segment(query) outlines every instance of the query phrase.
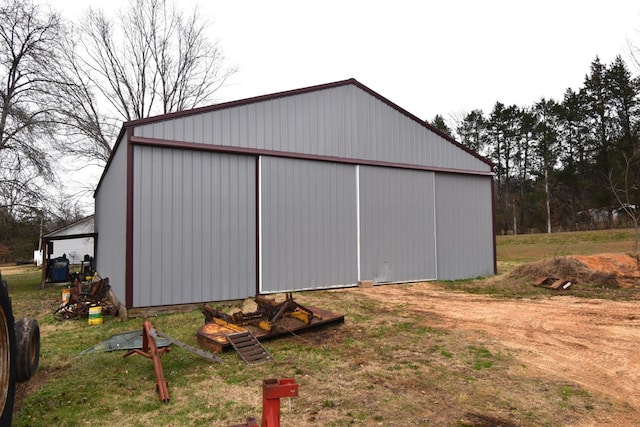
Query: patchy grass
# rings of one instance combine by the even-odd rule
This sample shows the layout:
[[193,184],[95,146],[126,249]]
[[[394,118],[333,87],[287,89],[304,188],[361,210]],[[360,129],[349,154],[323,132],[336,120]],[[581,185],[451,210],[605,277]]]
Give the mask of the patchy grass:
[[[163,356],[162,360],[171,399],[167,405],[160,402],[155,389],[155,377],[151,361],[135,354],[124,359],[123,352],[78,354],[86,349],[116,333],[142,328],[140,318],[119,322],[108,316],[102,325],[88,325],[86,320],[57,322],[52,314],[60,299],[61,286],[38,287],[39,271],[31,268],[11,275],[3,268],[17,317],[35,317],[41,325],[42,344],[39,370],[31,381],[19,385],[14,426],[116,424],[131,426],[222,426],[244,423],[248,417],[261,417],[263,379],[293,377],[300,386],[299,397],[282,401],[282,425],[363,426],[435,425],[450,426],[502,425],[507,426],[549,426],[577,424],[584,415],[605,405],[575,384],[520,374],[527,369],[517,363],[509,350],[492,341],[470,337],[461,330],[434,327],[442,322],[430,312],[417,312],[402,304],[382,304],[361,294],[344,291],[297,292],[295,301],[344,313],[346,323],[299,335],[292,335],[264,343],[276,361],[246,366],[232,350],[222,353],[222,363],[211,363],[178,347]],[[443,283],[449,290],[488,294],[503,298],[538,297],[550,291],[531,286],[530,279],[511,274],[517,264],[571,253],[588,254],[611,251],[628,252],[633,243],[633,230],[498,237],[498,263],[504,271],[499,277]],[[160,330],[188,344],[197,346],[195,332],[204,320],[200,311],[154,317],[151,322]]]
[[611,275],[587,269],[585,265],[568,256],[573,255],[591,255],[605,253],[631,254],[633,248],[634,232],[632,228],[621,230],[605,230],[565,233],[507,236],[497,236],[498,275],[494,277],[442,282],[447,289],[487,295],[503,298],[536,298],[549,296],[549,289],[532,286],[533,281],[543,277],[572,277],[578,279],[578,284],[562,294],[588,298],[603,298],[617,300],[640,300],[640,288],[622,289]]
[[605,230],[541,234],[534,234],[510,236],[496,236],[496,248],[499,265],[505,270],[515,265],[532,262],[546,258],[559,257],[569,255],[591,255],[601,253],[629,253],[633,251],[634,229],[617,229],[615,230]]
[[[375,302],[347,292],[323,292],[298,294],[297,300],[304,304],[329,306],[367,320],[346,322],[314,332],[269,341],[264,344],[276,359],[271,363],[245,366],[231,350],[222,354],[223,363],[210,363],[177,347],[162,357],[165,374],[169,383],[170,403],[164,404],[158,400],[151,360],[135,355],[123,359],[123,352],[78,355],[81,351],[117,332],[140,328],[139,319],[120,323],[108,317],[103,325],[92,326],[83,321],[54,321],[50,313],[41,313],[42,337],[41,365],[37,374],[25,387],[15,418],[14,426],[51,425],[97,425],[116,423],[131,426],[171,425],[176,426],[238,424],[251,416],[260,417],[262,379],[293,377],[300,386],[300,397],[282,402],[282,425],[346,426],[351,425],[454,425],[460,420],[486,419],[501,420],[504,425],[560,425],[565,417],[578,418],[585,407],[597,405],[589,395],[552,381],[513,376],[510,371],[515,362],[506,350],[492,343],[470,341],[460,332],[432,327],[439,320],[428,315],[409,312],[392,312]],[[159,330],[195,346],[195,330],[203,320],[199,311],[155,317],[152,322]],[[31,294],[46,301],[57,297],[57,289],[48,288]],[[548,411],[549,401],[553,402],[554,411]]]

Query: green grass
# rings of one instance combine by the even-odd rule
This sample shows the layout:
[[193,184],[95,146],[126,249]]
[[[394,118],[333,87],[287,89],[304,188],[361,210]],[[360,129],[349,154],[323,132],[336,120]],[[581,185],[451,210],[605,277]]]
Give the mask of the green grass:
[[[562,425],[568,419],[579,425],[581,414],[599,409],[596,399],[575,385],[542,378],[516,377],[511,370],[523,367],[498,345],[471,339],[467,332],[438,327],[438,319],[426,312],[413,312],[404,304],[382,304],[359,293],[324,291],[297,293],[298,302],[344,313],[345,324],[306,335],[284,337],[264,343],[276,361],[247,366],[230,350],[222,354],[223,363],[211,363],[178,347],[161,357],[172,401],[168,404],[160,403],[155,388],[155,377],[151,361],[135,354],[124,359],[123,352],[78,354],[115,333],[142,328],[141,318],[120,322],[107,315],[102,325],[88,325],[86,320],[56,322],[52,314],[60,300],[61,286],[38,287],[40,271],[34,269],[4,276],[13,300],[15,318],[32,317],[39,321],[42,338],[40,368],[28,385],[28,393],[20,399],[14,418],[14,426],[120,424],[130,426],[170,425],[175,426],[242,424],[249,416],[260,418],[262,379],[294,377],[301,388],[299,397],[283,404],[283,425],[413,425],[456,425],[469,413],[484,413],[522,425]],[[497,237],[498,263],[505,272],[517,264],[560,255],[632,251],[634,230],[605,231]],[[483,293],[502,298],[538,297],[549,293],[525,283],[486,279],[445,282],[442,287],[457,292]],[[196,330],[204,321],[202,314],[197,310],[151,318],[154,327],[197,348]]]
[[468,355],[470,359],[469,363],[472,365],[475,370],[480,370],[490,368],[493,364],[494,355],[487,349],[483,347],[468,346]]
[[[447,289],[510,299],[533,298],[545,298],[549,296],[549,289],[532,286],[534,278],[508,274],[517,266],[543,260],[551,261],[569,255],[591,255],[603,253],[616,253],[632,255],[634,243],[634,229],[622,229],[620,230],[605,230],[564,233],[505,236],[497,236],[496,241],[498,276],[491,278],[480,278],[443,282],[443,286]],[[640,300],[640,293],[639,289],[618,289],[618,286],[607,286],[602,284],[595,286],[582,282],[562,294],[588,298],[601,298],[617,300]]]
[[577,255],[589,255],[601,253],[629,253],[633,252],[634,234],[634,229],[585,231],[563,233],[496,236],[496,247],[498,263],[510,266],[556,256]]

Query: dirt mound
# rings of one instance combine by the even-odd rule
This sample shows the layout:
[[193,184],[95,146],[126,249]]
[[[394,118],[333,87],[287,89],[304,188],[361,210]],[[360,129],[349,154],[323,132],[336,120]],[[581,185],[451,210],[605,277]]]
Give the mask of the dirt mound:
[[583,285],[588,285],[602,287],[620,287],[625,288],[640,287],[640,274],[639,261],[634,257],[624,254],[600,254],[587,256],[576,255],[572,256],[551,258],[532,263],[519,266],[513,270],[512,275],[522,277],[527,277],[534,281],[541,278],[550,277],[572,279]]

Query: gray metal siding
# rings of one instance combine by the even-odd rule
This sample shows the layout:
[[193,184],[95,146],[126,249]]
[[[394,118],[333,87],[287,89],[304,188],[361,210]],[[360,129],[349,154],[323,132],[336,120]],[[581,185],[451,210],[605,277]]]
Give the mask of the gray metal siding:
[[127,198],[126,183],[127,161],[126,137],[123,137],[118,149],[111,160],[107,174],[103,178],[100,187],[95,195],[95,232],[98,233],[96,261],[96,271],[103,277],[108,277],[112,288],[117,298],[123,303],[125,302],[125,275],[126,217]]
[[492,177],[474,177],[450,174],[436,174],[435,180],[436,196],[436,209],[438,280],[454,280],[473,277],[492,275],[494,263],[492,200]]
[[449,141],[441,137],[355,85],[347,85],[201,113],[196,116],[181,117],[138,126],[135,135],[143,137],[217,145],[356,159],[485,172],[490,172],[490,166]]
[[256,220],[255,157],[136,146],[134,153],[134,263],[133,306],[140,307],[210,301],[219,301],[245,298],[256,294],[256,277],[255,224]]
[[330,163],[267,157],[262,157],[260,162],[261,178],[260,188],[261,256],[261,292],[265,293],[352,285],[357,283],[357,235],[355,167]]
[[373,280],[377,282],[392,282],[431,279],[436,278],[434,215],[434,173],[388,168],[359,166],[360,226],[361,280]]

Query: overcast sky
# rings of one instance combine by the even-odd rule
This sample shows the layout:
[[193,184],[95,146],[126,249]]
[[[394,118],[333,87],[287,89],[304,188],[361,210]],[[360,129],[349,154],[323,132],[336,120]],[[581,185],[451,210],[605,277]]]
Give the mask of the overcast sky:
[[[383,1],[225,0],[178,0],[185,11],[199,5],[201,17],[210,23],[210,38],[218,41],[225,53],[227,63],[240,69],[218,94],[220,102],[234,100],[353,78],[420,118],[431,121],[437,113],[448,119],[478,108],[489,114],[497,100],[508,105],[529,106],[544,97],[561,100],[566,88],[580,89],[596,55],[607,65],[618,55],[622,56],[636,75],[640,72],[630,61],[628,41],[640,44],[640,0],[581,1],[573,0],[501,1],[497,0]],[[40,0],[61,11],[68,19],[77,20],[88,7],[103,8],[112,13],[128,4],[126,0]]]
[[628,53],[627,40],[640,40],[640,1],[494,1],[397,1],[251,2],[211,2],[207,13],[230,61],[238,65],[241,70],[224,92],[225,97],[234,98],[262,94],[353,77],[420,118],[431,119],[438,113],[445,115],[480,108],[490,112],[496,101],[523,106],[532,104],[543,97],[561,99],[566,87],[580,88],[591,62],[597,55],[607,64],[620,54],[626,59]]
[[[202,17],[210,22],[211,38],[219,41],[229,64],[237,66],[240,70],[219,93],[220,101],[227,101],[352,78],[357,80],[420,118],[431,120],[438,113],[446,116],[479,108],[489,113],[496,101],[506,104],[530,105],[544,97],[560,100],[566,88],[580,88],[596,55],[607,65],[619,54],[630,64],[627,43],[630,39],[640,45],[640,2],[627,0],[591,1],[540,0],[534,1],[463,0],[429,1],[352,1],[344,0],[303,1],[180,0],[179,5],[188,10],[199,4]],[[73,20],[88,6],[100,8],[108,7],[103,0],[51,0],[51,4]],[[108,5],[113,9],[126,5],[125,0],[109,0]]]

